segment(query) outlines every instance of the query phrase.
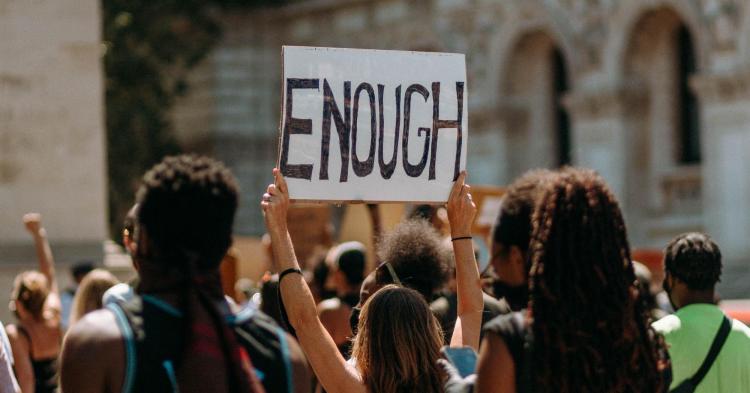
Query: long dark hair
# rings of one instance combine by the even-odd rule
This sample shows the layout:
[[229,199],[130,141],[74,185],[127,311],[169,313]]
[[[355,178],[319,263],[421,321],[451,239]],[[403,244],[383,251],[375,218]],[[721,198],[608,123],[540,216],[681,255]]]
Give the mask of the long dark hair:
[[530,248],[531,258],[529,315],[534,339],[531,364],[535,366],[533,374],[535,391],[576,392],[655,392],[662,388],[659,357],[663,344],[650,328],[648,312],[638,299],[625,225],[617,200],[600,176],[591,170],[566,168],[553,178],[533,216],[533,231]]

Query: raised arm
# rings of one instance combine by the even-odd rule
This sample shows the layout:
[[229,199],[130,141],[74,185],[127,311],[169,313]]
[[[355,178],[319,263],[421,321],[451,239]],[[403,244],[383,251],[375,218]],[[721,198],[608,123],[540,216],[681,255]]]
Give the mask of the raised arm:
[[47,278],[50,290],[45,306],[46,309],[59,313],[61,308],[58,287],[56,280],[53,255],[47,237],[46,231],[43,227],[41,221],[41,215],[38,213],[28,213],[23,216],[23,221],[27,229],[33,237],[38,261],[39,271]]
[[[366,389],[353,366],[347,364],[339,352],[333,340],[318,318],[313,297],[302,275],[293,273],[281,276],[279,285],[282,299],[290,323],[296,332],[299,343],[321,384],[330,393],[358,392],[365,393]],[[289,205],[288,189],[285,180],[278,169],[274,169],[275,184],[269,185],[261,203],[278,270],[282,273],[288,269],[300,269],[287,228],[287,213]]]
[[451,346],[470,346],[475,350],[479,350],[479,342],[483,308],[484,308],[479,272],[475,257],[471,235],[471,230],[477,209],[472,199],[469,186],[465,184],[466,172],[462,172],[452,188],[449,198],[447,207],[453,247],[456,263],[457,307],[457,318],[451,341]]

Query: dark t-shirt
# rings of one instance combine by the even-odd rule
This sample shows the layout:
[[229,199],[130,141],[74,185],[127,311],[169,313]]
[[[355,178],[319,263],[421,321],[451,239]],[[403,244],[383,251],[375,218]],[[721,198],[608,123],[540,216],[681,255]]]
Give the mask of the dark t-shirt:
[[[457,316],[457,295],[454,293],[438,298],[430,304],[430,308],[440,323],[443,330],[445,343],[449,343],[453,332]],[[511,312],[510,308],[504,300],[498,300],[483,292],[484,308],[482,318],[482,325],[483,327],[491,320],[497,316],[507,314]],[[483,337],[484,331],[481,332]]]

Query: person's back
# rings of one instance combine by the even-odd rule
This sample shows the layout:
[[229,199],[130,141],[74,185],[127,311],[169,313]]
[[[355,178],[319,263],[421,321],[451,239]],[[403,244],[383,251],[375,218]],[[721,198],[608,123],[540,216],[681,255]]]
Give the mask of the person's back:
[[[721,324],[724,314],[717,306],[710,304],[692,304],[682,308],[672,315],[666,316],[653,324],[654,328],[663,335],[668,346],[672,366],[673,382],[672,387],[676,387],[679,383],[692,376],[699,368],[705,358]],[[750,391],[750,328],[738,320],[733,320],[730,333],[718,356],[701,383],[697,387],[696,392],[743,392]]]
[[[676,310],[675,314],[664,317],[653,324],[654,329],[663,335],[667,344],[672,367],[672,389],[676,387],[696,373],[706,357],[725,316],[721,309],[713,303],[715,295],[714,286],[719,281],[721,273],[721,254],[719,248],[707,235],[700,233],[687,233],[678,236],[670,242],[665,251],[665,288]],[[697,385],[696,392],[741,392],[750,391],[750,329],[740,321],[734,320],[729,334],[716,359],[701,382]]]
[[[108,304],[107,309],[89,313],[71,329],[66,339],[62,355],[61,384],[65,392],[237,392],[290,391],[292,373],[289,364],[301,357],[295,344],[278,328],[255,330],[249,324],[252,317],[244,311],[233,313],[223,295],[218,267],[230,244],[233,221],[238,201],[237,187],[232,175],[223,165],[205,157],[180,156],[167,158],[145,174],[138,196],[139,205],[134,236],[134,257],[138,266],[139,281],[135,296],[129,301],[118,301]],[[278,362],[267,361],[254,364],[255,360],[269,360],[253,351],[259,345],[272,354],[295,353],[297,357],[277,355]],[[275,370],[281,371],[285,378],[271,378]]]

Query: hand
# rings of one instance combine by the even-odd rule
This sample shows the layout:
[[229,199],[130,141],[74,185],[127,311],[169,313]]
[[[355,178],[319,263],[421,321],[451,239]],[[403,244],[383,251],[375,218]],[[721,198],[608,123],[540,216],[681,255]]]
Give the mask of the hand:
[[444,391],[447,393],[469,393],[473,391],[476,379],[476,373],[463,378],[461,376],[457,369],[449,362],[445,359],[437,359],[438,364],[443,370],[446,376],[446,379],[444,383]]
[[28,213],[23,216],[23,221],[27,230],[33,235],[38,235],[42,229],[41,222],[41,214],[37,213]]
[[465,184],[466,172],[463,170],[454,184],[450,194],[447,206],[448,216],[451,232],[451,236],[454,238],[458,237],[471,236],[474,219],[477,212],[477,208],[472,199],[470,192],[470,186]]
[[267,228],[269,232],[274,231],[286,232],[287,228],[287,214],[290,202],[289,201],[288,190],[286,182],[278,168],[273,168],[275,183],[268,186],[267,191],[262,197],[261,206],[265,219]]

